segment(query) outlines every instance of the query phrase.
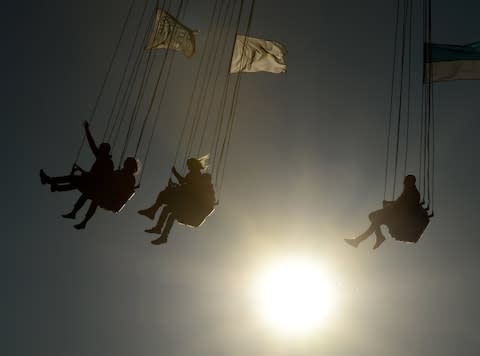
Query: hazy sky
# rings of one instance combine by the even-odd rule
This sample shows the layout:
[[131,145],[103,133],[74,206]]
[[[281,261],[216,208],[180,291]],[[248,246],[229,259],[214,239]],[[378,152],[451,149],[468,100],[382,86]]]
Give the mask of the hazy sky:
[[[193,72],[199,57],[188,60],[179,56],[172,71],[173,80],[167,96],[163,123],[159,127],[141,189],[119,216],[100,210],[85,231],[73,230],[72,221],[61,219],[77,198],[77,193],[52,194],[39,184],[38,171],[41,167],[53,175],[68,172],[82,136],[82,121],[88,117],[111,56],[129,0],[41,1],[4,4],[2,24],[2,88],[4,176],[3,241],[2,334],[0,349],[3,355],[70,356],[154,356],[244,356],[297,355],[362,356],[476,355],[480,346],[479,234],[478,205],[480,200],[478,154],[480,146],[476,134],[480,128],[479,82],[450,82],[437,85],[435,98],[437,127],[436,216],[417,245],[406,245],[388,239],[379,250],[371,251],[372,239],[356,250],[343,243],[343,238],[353,237],[367,228],[367,213],[380,207],[383,196],[386,115],[388,110],[395,1],[380,0],[294,1],[257,0],[251,35],[280,41],[288,47],[286,75],[250,74],[243,78],[221,204],[207,222],[196,230],[174,225],[168,244],[154,248],[143,230],[151,225],[135,212],[149,204],[167,180],[176,145],[181,117],[191,91]],[[322,327],[308,337],[298,339],[280,338],[258,320],[257,310],[249,295],[252,280],[264,262],[292,255],[306,255],[324,265],[335,284],[338,298],[335,309]],[[433,0],[433,42],[463,44],[480,40],[478,0]],[[213,1],[190,1],[184,22],[199,31],[198,46],[203,44]]]

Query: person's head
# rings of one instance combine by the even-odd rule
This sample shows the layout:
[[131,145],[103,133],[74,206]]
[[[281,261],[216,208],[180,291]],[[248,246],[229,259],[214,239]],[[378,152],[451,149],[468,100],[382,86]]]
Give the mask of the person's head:
[[200,171],[206,168],[207,168],[206,162],[207,162],[209,156],[208,155],[198,158],[189,158],[187,161],[187,168],[191,171]]
[[128,157],[124,162],[123,169],[129,173],[133,175],[137,175],[140,169],[140,162],[136,159],[133,157]]
[[406,175],[404,179],[404,185],[407,187],[415,187],[416,181],[416,177],[413,175]]
[[104,143],[106,142],[99,144],[99,152],[100,154],[105,156],[110,157],[110,155],[111,147],[109,143]]

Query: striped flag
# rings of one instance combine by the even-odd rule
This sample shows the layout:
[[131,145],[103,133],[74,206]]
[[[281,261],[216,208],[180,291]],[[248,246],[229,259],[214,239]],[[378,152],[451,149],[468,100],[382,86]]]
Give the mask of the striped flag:
[[431,81],[433,82],[455,80],[465,80],[480,79],[480,41],[472,44],[466,45],[426,44],[424,60],[425,66],[425,81]]

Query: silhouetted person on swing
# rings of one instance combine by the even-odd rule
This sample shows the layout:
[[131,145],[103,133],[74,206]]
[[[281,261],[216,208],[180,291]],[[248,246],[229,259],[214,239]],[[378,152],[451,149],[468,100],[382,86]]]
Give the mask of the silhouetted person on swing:
[[166,188],[159,193],[155,203],[149,208],[138,211],[138,213],[147,217],[153,220],[158,209],[163,205],[164,206],[156,225],[150,229],[144,231],[150,233],[160,234],[159,238],[152,241],[152,244],[159,244],[166,243],[170,231],[175,220],[179,218],[179,212],[183,210],[195,210],[199,202],[194,200],[203,194],[207,183],[211,183],[211,176],[208,174],[203,174],[202,171],[205,167],[203,161],[206,159],[189,158],[187,161],[187,167],[189,171],[184,178],[173,166],[172,172],[179,184],[173,183],[170,179]]
[[356,247],[364,240],[368,238],[374,231],[376,236],[376,241],[373,249],[377,249],[385,240],[385,236],[381,233],[381,225],[387,225],[390,230],[392,225],[397,227],[399,217],[412,216],[416,215],[421,208],[421,213],[426,213],[420,204],[420,194],[415,185],[416,179],[414,175],[407,175],[404,179],[404,190],[398,199],[394,201],[383,201],[383,209],[378,210],[370,213],[369,218],[372,224],[364,233],[353,239],[345,239],[345,242],[354,247]]
[[137,187],[135,178],[139,171],[139,161],[133,157],[129,157],[125,160],[122,168],[113,172],[110,181],[105,182],[104,189],[100,191],[98,195],[92,197],[92,201],[96,201],[101,208],[114,212],[119,212],[133,195]]
[[[69,213],[62,215],[64,218],[75,219],[77,213],[89,199],[92,201],[84,219],[78,224],[74,226],[77,229],[84,229],[88,221],[94,214],[98,205],[97,199],[93,199],[101,194],[110,182],[112,177],[114,167],[110,153],[110,144],[104,142],[97,147],[89,128],[89,124],[85,120],[84,126],[88,143],[96,159],[90,170],[86,172],[75,164],[70,175],[58,177],[50,177],[42,170],[40,170],[41,184],[50,184],[50,188],[52,192],[59,191],[68,191],[78,189],[83,193],[75,204],[73,210]],[[80,172],[80,175],[75,175],[74,172]]]
[[140,168],[139,163],[134,157],[128,157],[124,162],[123,168],[119,170],[114,171],[112,185],[113,183],[113,191],[121,193],[125,192],[129,192],[133,191],[136,187],[136,179],[135,177],[138,173]]

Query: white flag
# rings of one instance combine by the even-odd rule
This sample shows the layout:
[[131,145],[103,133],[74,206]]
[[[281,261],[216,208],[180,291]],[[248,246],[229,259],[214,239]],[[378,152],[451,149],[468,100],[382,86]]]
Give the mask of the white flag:
[[195,39],[193,31],[176,20],[175,18],[165,11],[161,9],[157,9],[157,10],[152,30],[145,49],[155,49],[170,48],[182,52],[187,57],[193,56],[195,49]]
[[286,67],[284,57],[287,52],[286,47],[278,42],[255,38],[237,34],[230,67],[230,73],[243,72],[257,72],[262,71],[274,73],[282,73],[286,71]]

